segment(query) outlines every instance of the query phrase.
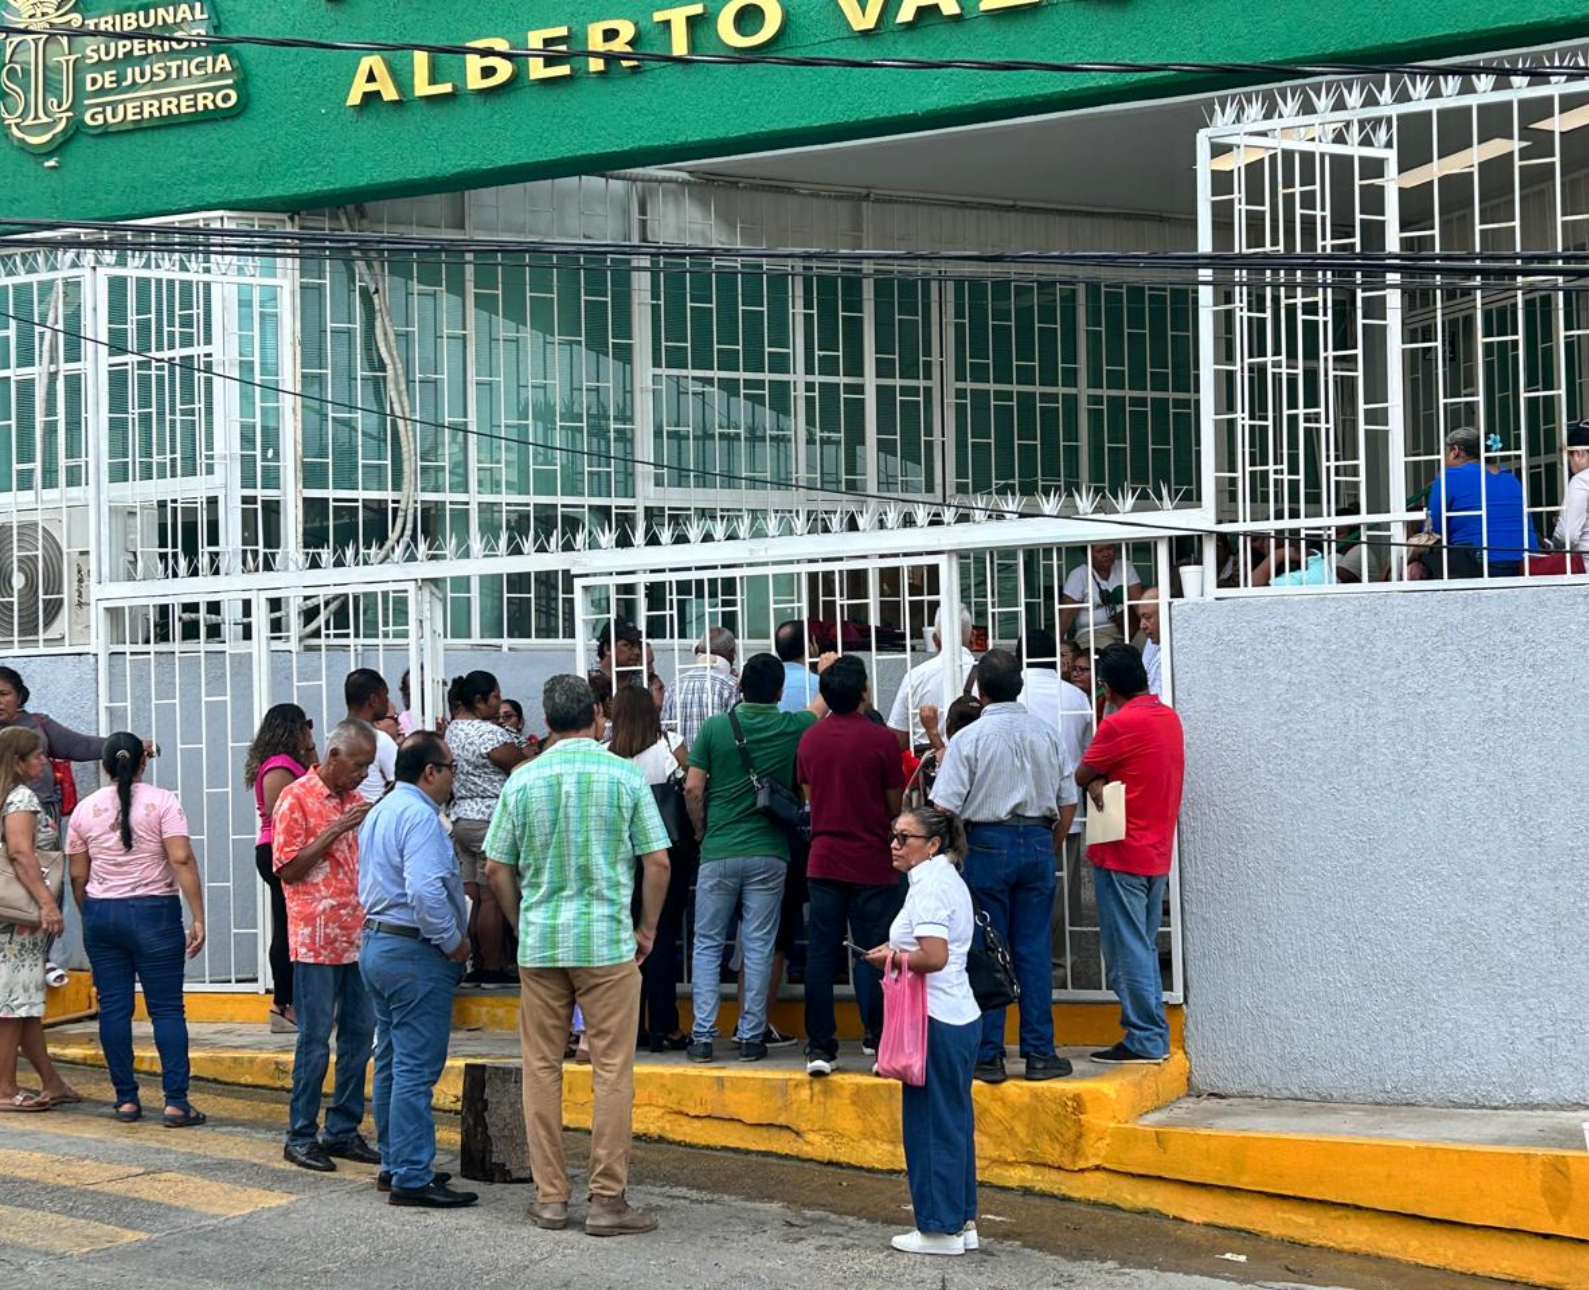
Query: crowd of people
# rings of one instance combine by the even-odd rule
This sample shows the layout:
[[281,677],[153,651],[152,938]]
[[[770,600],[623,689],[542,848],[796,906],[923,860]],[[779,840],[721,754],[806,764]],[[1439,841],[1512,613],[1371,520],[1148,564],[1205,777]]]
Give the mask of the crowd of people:
[[[818,652],[807,623],[780,624],[772,651],[743,659],[731,631],[712,628],[671,688],[662,687],[640,630],[615,618],[591,674],[553,676],[541,695],[546,734],[538,740],[488,671],[456,678],[438,731],[417,729],[374,670],[345,677],[346,715],[317,746],[313,721],[294,703],[266,712],[242,772],[259,814],[257,867],[271,897],[272,1028],[296,1032],[286,1160],[321,1173],[345,1159],[379,1165],[377,1184],[393,1204],[452,1209],[478,1200],[436,1169],[431,1096],[446,1060],[455,988],[517,985],[534,1223],[552,1230],[568,1225],[571,1188],[562,1154],[562,1065],[573,1050],[588,1055],[595,1090],[586,1232],[613,1236],[652,1230],[656,1219],[626,1201],[635,1050],[682,1050],[695,1063],[718,1060],[722,974],[738,969],[737,1012],[728,1047],[747,1063],[790,1041],[771,1019],[790,948],[804,940],[805,1071],[818,1080],[841,1068],[834,987],[852,981],[863,1026],[861,1069],[871,1068],[885,1024],[881,979],[891,953],[927,977],[930,1038],[926,1084],[904,1089],[905,1145],[917,1226],[894,1244],[914,1253],[955,1254],[977,1246],[972,1082],[1006,1080],[1005,1013],[978,1005],[966,969],[984,926],[1007,945],[1018,989],[1020,1075],[1035,1082],[1072,1073],[1055,1046],[1051,967],[1064,874],[1081,860],[1078,803],[1111,779],[1127,787],[1127,837],[1091,847],[1108,981],[1121,997],[1122,1038],[1094,1061],[1158,1063],[1169,1054],[1157,944],[1181,775],[1180,722],[1155,696],[1150,662],[1123,638],[1135,629],[1156,650],[1152,599],[1132,570],[1102,563],[1057,624],[1067,640],[1034,627],[1018,651],[969,652],[970,614],[947,605],[934,627],[940,653],[909,672],[886,719],[861,656]],[[0,733],[0,793],[11,865],[38,905],[37,923],[0,925],[0,1095],[11,1109],[43,1109],[76,1096],[49,1064],[39,1024],[48,938],[62,929],[46,859],[58,845],[47,753],[96,754],[110,783],[72,813],[63,843],[101,1005],[100,1030],[122,1120],[142,1116],[130,1042],[134,982],[142,983],[162,1064],[164,1122],[177,1128],[205,1121],[189,1100],[182,964],[204,944],[203,899],[180,802],[142,779],[153,749],[129,733],[93,740],[28,715],[21,679],[0,668],[0,718],[9,685],[16,699]],[[693,1008],[686,1024],[678,1007],[687,921]],[[36,1095],[15,1086],[19,1050],[45,1083]],[[361,1136],[372,1060],[376,1143]],[[335,1037],[335,1081],[323,1095]]]

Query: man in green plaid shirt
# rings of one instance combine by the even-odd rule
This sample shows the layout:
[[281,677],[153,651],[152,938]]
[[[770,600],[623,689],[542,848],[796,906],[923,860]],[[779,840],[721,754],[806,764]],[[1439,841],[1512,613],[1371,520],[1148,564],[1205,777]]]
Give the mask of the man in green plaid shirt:
[[[566,1228],[570,1190],[562,1148],[562,1064],[576,1002],[583,1013],[591,1054],[594,1099],[586,1231],[599,1236],[654,1231],[656,1218],[627,1204],[625,1194],[631,1146],[634,1056],[641,986],[639,964],[651,949],[668,884],[669,838],[644,775],[634,763],[610,754],[598,741],[603,721],[587,679],[562,674],[547,681],[542,704],[555,744],[508,779],[484,842],[491,887],[518,934],[521,992],[520,1019],[526,1134],[537,1199],[530,1216],[542,1229]],[[641,915],[636,925],[631,912],[638,856],[642,876]]]

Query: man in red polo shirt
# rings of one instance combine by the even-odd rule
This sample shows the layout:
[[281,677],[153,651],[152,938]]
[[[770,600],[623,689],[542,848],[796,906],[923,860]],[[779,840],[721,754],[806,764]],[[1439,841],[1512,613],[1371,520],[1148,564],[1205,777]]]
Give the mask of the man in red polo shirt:
[[1141,654],[1131,645],[1113,644],[1099,656],[1097,670],[1109,705],[1117,709],[1100,723],[1075,779],[1101,809],[1103,783],[1113,780],[1125,786],[1126,834],[1120,841],[1090,845],[1087,852],[1094,867],[1101,942],[1107,970],[1107,984],[1120,1000],[1124,1039],[1107,1050],[1090,1054],[1092,1060],[1107,1063],[1161,1063],[1169,1054],[1169,1031],[1163,1005],[1157,938],[1161,923],[1184,777],[1184,741],[1182,725],[1176,713],[1151,693]]
[[[810,911],[805,981],[806,1071],[812,1078],[830,1075],[839,1062],[832,988],[844,950],[846,924],[853,942],[864,947],[883,943],[903,901],[899,875],[893,868],[889,836],[901,804],[905,774],[894,732],[867,719],[868,683],[864,663],[852,654],[836,659],[821,675],[818,687],[830,713],[803,735],[797,751],[796,773],[810,803],[812,830],[808,869]],[[863,1050],[875,1051],[882,1027],[881,978],[876,970],[856,956],[850,961],[864,1030]]]

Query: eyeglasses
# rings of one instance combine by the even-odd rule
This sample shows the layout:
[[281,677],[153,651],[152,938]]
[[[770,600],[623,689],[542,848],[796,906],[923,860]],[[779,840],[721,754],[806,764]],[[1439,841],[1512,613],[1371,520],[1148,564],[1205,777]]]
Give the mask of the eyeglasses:
[[455,759],[444,762],[438,762],[426,763],[429,767],[441,770],[456,770],[456,764]]
[[930,835],[926,835],[894,831],[889,835],[893,844],[903,847],[912,839],[927,840]]

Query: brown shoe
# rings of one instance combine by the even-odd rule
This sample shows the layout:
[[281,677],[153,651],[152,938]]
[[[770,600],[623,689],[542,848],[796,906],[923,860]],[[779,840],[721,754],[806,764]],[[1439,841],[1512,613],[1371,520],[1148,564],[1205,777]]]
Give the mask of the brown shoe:
[[585,1224],[586,1233],[593,1236],[615,1236],[650,1233],[658,1227],[654,1214],[629,1206],[625,1197],[599,1197],[591,1196]]
[[565,1230],[568,1224],[569,1210],[567,1202],[535,1202],[529,1207],[528,1216],[531,1222],[543,1230],[556,1231]]

